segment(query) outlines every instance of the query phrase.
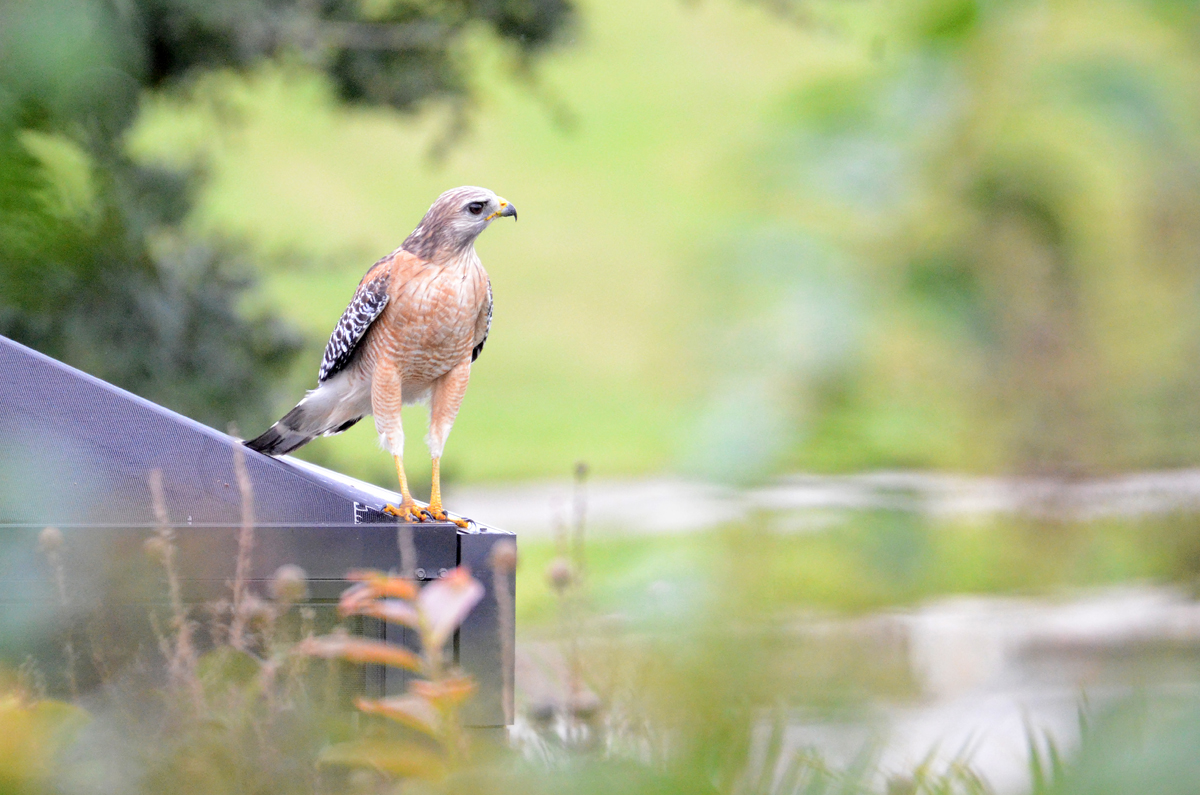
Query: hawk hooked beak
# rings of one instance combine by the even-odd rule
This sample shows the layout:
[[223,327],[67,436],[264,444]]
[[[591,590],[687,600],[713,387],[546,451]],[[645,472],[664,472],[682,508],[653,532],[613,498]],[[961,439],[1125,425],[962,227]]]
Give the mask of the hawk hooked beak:
[[502,199],[498,201],[501,209],[489,215],[485,220],[489,221],[499,217],[513,217],[515,221],[517,217],[517,212],[514,206],[506,201]]

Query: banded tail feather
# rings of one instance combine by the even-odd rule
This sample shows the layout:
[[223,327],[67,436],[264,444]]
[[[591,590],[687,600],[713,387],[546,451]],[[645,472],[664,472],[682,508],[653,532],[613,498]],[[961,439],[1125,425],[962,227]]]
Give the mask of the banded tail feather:
[[312,440],[317,434],[307,433],[301,430],[303,420],[302,403],[294,408],[262,434],[254,439],[246,441],[245,445],[251,449],[272,456],[290,453]]
[[251,449],[269,455],[282,455],[292,452],[318,436],[326,436],[341,433],[362,419],[369,407],[369,402],[363,406],[357,406],[346,378],[334,378],[311,391],[293,408],[261,435],[244,443]]

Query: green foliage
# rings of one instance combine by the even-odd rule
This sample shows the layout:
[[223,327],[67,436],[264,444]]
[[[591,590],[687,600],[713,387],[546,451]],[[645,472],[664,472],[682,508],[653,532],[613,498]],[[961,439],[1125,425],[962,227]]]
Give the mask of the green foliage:
[[[1052,594],[1066,588],[1103,586],[1132,581],[1191,583],[1200,577],[1200,529],[1189,515],[1071,521],[997,516],[971,519],[932,518],[905,511],[867,511],[815,518],[821,525],[796,532],[785,520],[764,512],[751,523],[689,535],[684,543],[678,536],[599,535],[589,543],[589,573],[595,609],[619,613],[638,626],[665,612],[708,606],[714,597],[706,578],[729,578],[723,593],[737,596],[751,613],[815,609],[854,612],[914,604],[951,593]],[[518,576],[518,617],[524,627],[553,628],[556,598],[540,572],[556,555],[553,542],[527,538],[521,542],[525,566]],[[865,665],[863,679],[888,679],[883,673]],[[656,595],[652,605],[646,602],[647,593]]]
[[[806,306],[790,297],[812,274],[828,272],[820,246],[836,251],[839,279],[861,291],[864,314],[833,370],[785,360],[750,373],[798,386],[777,411],[801,428],[786,464],[831,469],[900,465],[1068,473],[1182,465],[1200,455],[1200,408],[1192,396],[1200,384],[1200,331],[1193,305],[1200,286],[1200,114],[1200,51],[1195,46],[1195,8],[1129,0],[1038,4],[965,0],[908,0],[852,10],[817,4],[814,14],[835,20],[845,43],[802,76],[778,115],[779,143],[767,149],[763,173],[795,239],[788,252],[795,270],[778,278],[781,312],[804,313]],[[821,339],[800,334],[798,344],[822,346]]]
[[275,318],[245,316],[238,307],[249,281],[247,267],[220,246],[181,239],[169,231],[181,221],[188,205],[186,175],[134,165],[120,150],[122,133],[135,119],[139,98],[135,58],[117,45],[124,41],[117,22],[102,4],[62,3],[6,5],[0,27],[9,56],[0,70],[0,90],[5,100],[0,120],[0,333],[207,422],[222,425],[235,418],[251,421],[265,416],[271,382],[287,369],[300,345],[297,336]]
[[267,59],[296,52],[332,75],[340,95],[349,100],[407,108],[422,100],[441,95],[464,95],[469,89],[465,74],[470,64],[457,57],[456,43],[471,23],[482,23],[529,55],[553,42],[572,19],[572,9],[567,0],[463,0],[447,3],[427,3],[416,0],[326,0],[320,3],[293,3],[264,0],[145,0],[127,12],[126,24],[139,36],[147,84],[156,86],[217,68],[248,69]]
[[52,792],[51,784],[63,750],[75,740],[89,719],[85,711],[75,705],[53,700],[39,700],[10,683],[0,690],[0,793],[16,795],[35,795]]

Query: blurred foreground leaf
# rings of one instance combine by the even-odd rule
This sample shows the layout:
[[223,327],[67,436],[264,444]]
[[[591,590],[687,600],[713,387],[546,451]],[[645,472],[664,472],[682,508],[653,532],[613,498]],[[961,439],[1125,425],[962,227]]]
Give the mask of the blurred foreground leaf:
[[345,634],[335,634],[307,638],[298,645],[298,650],[302,653],[325,658],[336,658],[358,663],[367,663],[385,665],[415,671],[421,671],[421,662],[419,657],[406,649],[384,642],[352,637]]
[[25,705],[13,695],[0,696],[0,792],[32,793],[41,791],[41,787],[47,786],[56,769],[57,756],[70,743],[89,720],[88,714],[80,708],[63,702],[48,700]]
[[431,651],[438,653],[484,594],[483,585],[473,578],[465,567],[461,566],[452,570],[445,576],[425,586],[418,597],[418,607],[426,625],[423,634],[423,639]]
[[426,747],[393,739],[370,738],[333,745],[321,752],[318,758],[319,764],[370,768],[397,778],[413,777],[428,780],[438,780],[446,774],[446,763],[440,754]]

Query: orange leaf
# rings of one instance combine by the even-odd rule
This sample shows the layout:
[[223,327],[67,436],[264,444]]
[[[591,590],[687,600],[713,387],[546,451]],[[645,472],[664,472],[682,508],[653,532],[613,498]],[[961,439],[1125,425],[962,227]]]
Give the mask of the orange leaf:
[[436,738],[439,730],[440,718],[436,709],[426,699],[411,694],[405,696],[375,700],[360,698],[355,701],[356,707],[366,713],[381,715]]
[[335,634],[307,638],[300,643],[298,648],[301,653],[324,658],[339,658],[354,662],[380,664],[419,672],[421,667],[419,658],[408,650],[382,642]]
[[338,611],[342,617],[358,613],[368,604],[378,598],[378,594],[368,584],[358,583],[345,590],[341,595],[339,600]]
[[403,578],[389,575],[373,570],[353,570],[345,576],[349,580],[365,584],[373,590],[377,595],[411,600],[416,598],[418,589],[413,582]]
[[375,618],[389,623],[403,625],[414,628],[419,628],[419,620],[417,611],[405,601],[396,599],[379,599],[360,607],[356,612],[359,614]]
[[416,695],[436,705],[445,706],[457,706],[466,701],[476,691],[476,686],[473,680],[467,675],[448,677],[439,681],[416,680],[411,682],[409,686],[411,691]]

